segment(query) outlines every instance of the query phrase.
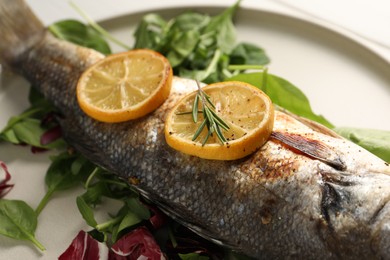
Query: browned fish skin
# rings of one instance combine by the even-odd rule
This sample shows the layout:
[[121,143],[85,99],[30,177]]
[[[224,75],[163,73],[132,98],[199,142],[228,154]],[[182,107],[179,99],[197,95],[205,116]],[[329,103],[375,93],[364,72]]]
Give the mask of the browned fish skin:
[[[0,57],[6,65],[21,74],[40,89],[46,97],[54,102],[65,116],[61,123],[66,140],[91,160],[126,179],[138,179],[137,187],[142,194],[157,203],[168,213],[197,232],[210,239],[221,242],[248,255],[258,258],[273,259],[299,258],[310,259],[390,259],[390,166],[351,142],[314,131],[287,114],[280,112],[276,113],[274,132],[271,139],[256,153],[245,159],[234,161],[211,161],[185,155],[168,147],[165,141],[163,131],[165,115],[181,95],[194,89],[195,85],[193,81],[175,78],[171,96],[160,108],[150,115],[135,121],[118,124],[106,124],[97,122],[86,116],[78,107],[75,96],[75,85],[81,71],[103,56],[93,51],[60,41],[41,31],[36,30],[41,37],[27,42],[30,46],[13,53],[12,43],[0,45]],[[4,26],[4,17],[10,17],[21,1],[0,0],[0,35],[11,34],[15,28]],[[30,20],[31,15],[27,13],[23,17]]]

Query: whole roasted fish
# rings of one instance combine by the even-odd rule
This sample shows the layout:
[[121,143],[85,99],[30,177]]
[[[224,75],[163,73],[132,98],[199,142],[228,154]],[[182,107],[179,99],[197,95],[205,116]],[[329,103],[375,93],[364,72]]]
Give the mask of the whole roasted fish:
[[89,66],[104,56],[100,53],[59,40],[50,35],[22,0],[0,0],[0,57],[2,65],[25,77],[56,105],[64,116],[60,121],[65,139],[92,161],[125,179],[137,179],[135,186],[142,194],[156,203],[167,213],[202,236],[256,258],[283,259],[288,258],[321,259],[347,258],[356,259],[390,259],[390,168],[388,164],[361,148],[318,125],[281,111],[276,113],[274,130],[269,141],[257,152],[247,158],[235,161],[212,161],[189,156],[172,149],[166,144],[163,132],[165,115],[181,96],[195,89],[194,81],[174,78],[171,95],[161,107],[151,114],[138,120],[117,124],[100,123],[86,116],[80,109],[76,100],[75,87],[80,74]]

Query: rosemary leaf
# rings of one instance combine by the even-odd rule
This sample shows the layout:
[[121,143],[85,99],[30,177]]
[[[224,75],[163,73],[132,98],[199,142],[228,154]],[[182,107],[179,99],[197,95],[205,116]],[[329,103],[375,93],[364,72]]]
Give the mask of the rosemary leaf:
[[226,139],[223,134],[219,125],[216,125],[215,130],[216,133],[219,139],[222,143],[222,144],[226,143],[227,140]]
[[205,118],[203,121],[196,131],[192,139],[192,141],[194,141],[198,138],[200,134],[203,130],[206,125],[207,121]]
[[194,123],[196,123],[198,118],[198,107],[199,99],[199,95],[198,93],[195,97],[195,98],[192,111],[192,115]]
[[217,120],[219,126],[220,125],[223,129],[227,131],[229,128],[228,124],[224,121],[223,120],[223,119],[218,116],[215,111],[211,110],[211,112],[213,115],[215,119],[216,122]]
[[205,93],[203,91],[206,100],[209,105],[214,109],[215,109],[215,106],[211,100],[210,101],[210,96],[209,96]]
[[212,134],[212,133],[210,130],[202,143],[202,146],[204,146],[207,142],[209,138]]

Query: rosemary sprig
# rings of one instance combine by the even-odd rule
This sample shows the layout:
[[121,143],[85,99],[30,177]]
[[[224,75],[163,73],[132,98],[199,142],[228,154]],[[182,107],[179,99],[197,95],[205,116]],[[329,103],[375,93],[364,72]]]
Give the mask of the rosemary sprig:
[[[196,131],[191,141],[195,141],[199,136],[205,127],[207,127],[208,132],[201,145],[204,146],[208,140],[210,136],[211,136],[215,133],[222,144],[226,143],[227,141],[225,137],[222,132],[222,130],[228,131],[229,127],[225,121],[220,117],[219,117],[215,111],[215,106],[210,99],[210,97],[202,90],[198,81],[196,81],[198,88],[198,92],[195,97],[193,106],[192,111],[192,116],[194,123],[197,123],[198,117],[198,113],[201,112],[204,118],[202,122]],[[198,111],[199,102],[201,102],[202,107],[200,111]]]

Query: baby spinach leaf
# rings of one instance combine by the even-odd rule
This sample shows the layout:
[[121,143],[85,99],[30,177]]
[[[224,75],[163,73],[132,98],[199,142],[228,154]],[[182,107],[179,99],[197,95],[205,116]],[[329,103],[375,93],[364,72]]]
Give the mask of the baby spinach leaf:
[[234,47],[236,43],[236,33],[235,28],[232,21],[233,16],[239,5],[240,1],[237,1],[234,5],[226,9],[220,14],[216,16],[212,17],[209,23],[204,30],[204,34],[213,34],[216,39],[216,43],[219,47],[224,53],[229,53]]
[[7,236],[11,238],[22,240],[28,240],[30,241],[41,250],[45,250],[44,246],[36,239],[34,234],[37,226],[37,216],[32,208],[28,204],[23,201],[17,200],[10,200],[0,199],[0,234]]
[[182,32],[175,34],[171,42],[171,44],[172,48],[167,52],[166,56],[170,62],[172,67],[175,67],[179,65],[193,52],[197,45],[200,38],[200,35],[198,31],[194,30],[187,30],[189,31]]
[[234,76],[227,80],[236,80],[246,82],[251,84],[259,88],[265,92],[271,99],[274,103],[286,109],[295,114],[312,120],[320,123],[328,127],[332,128],[334,126],[322,116],[314,113],[311,108],[310,103],[304,93],[291,83],[284,79],[280,77],[262,72],[256,73],[245,73]]
[[2,131],[0,134],[0,140],[15,144],[20,144],[21,142],[18,138],[13,130],[14,129],[9,129]]
[[230,64],[235,64],[256,65],[264,65],[269,64],[270,60],[263,49],[259,47],[249,43],[239,43],[233,50],[230,55]]
[[262,64],[268,61],[262,49],[249,44],[239,45],[234,54],[233,60],[231,60],[230,53],[235,47],[236,43],[236,32],[233,23],[233,17],[241,1],[237,1],[234,5],[226,9],[218,15],[212,16],[195,12],[187,12],[179,15],[167,21],[157,14],[149,14],[144,17],[138,26],[134,35],[136,39],[134,48],[150,48],[160,52],[168,58],[174,70],[174,74],[183,77],[188,77],[208,83],[220,81],[230,75],[227,71],[229,64],[244,61],[248,61],[257,65]]
[[381,158],[386,162],[390,163],[390,131],[379,130],[371,129],[353,128],[349,127],[337,127],[333,129],[341,135],[355,143],[371,152]]
[[30,146],[45,148],[50,149],[64,147],[65,145],[64,141],[61,139],[56,140],[45,145],[42,145],[41,140],[41,136],[45,134],[48,129],[43,128],[40,120],[32,118],[25,118],[20,121],[14,125],[13,124],[12,130],[15,136],[17,137],[18,143],[22,143],[32,145]]
[[111,53],[111,49],[105,39],[94,29],[90,26],[88,26],[78,21],[74,20],[65,20],[54,23],[48,27],[48,28],[51,33],[58,38],[69,41],[76,44],[90,48],[94,49],[106,55]]
[[0,138],[6,141],[16,144],[27,144],[32,146],[37,147],[48,149],[60,148],[65,147],[65,143],[62,139],[58,139],[47,144],[41,144],[41,136],[45,134],[49,130],[42,126],[41,121],[37,119],[28,117],[21,117],[19,118],[13,118],[15,121],[9,123],[7,127],[0,133]]
[[199,31],[207,25],[209,24],[210,20],[210,16],[205,14],[189,11],[179,15],[172,19],[173,22],[171,27],[170,30],[176,30],[184,32],[190,30],[197,30]]
[[146,15],[143,17],[134,34],[135,40],[134,47],[135,49],[142,48],[146,48],[155,50],[159,50],[164,43],[163,40],[165,36],[165,27],[167,26],[167,22],[158,14],[151,13]]
[[48,130],[56,124],[43,124],[42,118],[46,118],[50,111],[56,111],[51,104],[43,98],[43,96],[37,92],[34,88],[30,88],[29,99],[31,106],[19,115],[11,117],[4,128],[0,133],[0,139],[16,144],[26,144],[37,147],[48,149],[61,148],[65,147],[65,142],[60,138],[57,139],[46,144],[42,143],[42,137]]

